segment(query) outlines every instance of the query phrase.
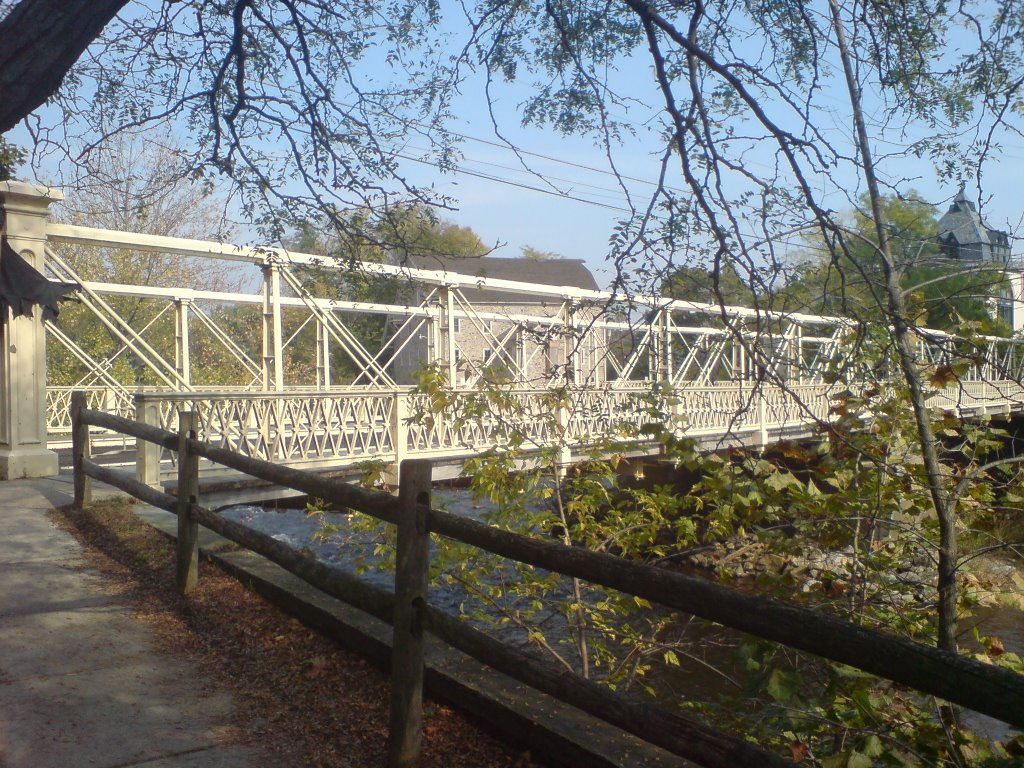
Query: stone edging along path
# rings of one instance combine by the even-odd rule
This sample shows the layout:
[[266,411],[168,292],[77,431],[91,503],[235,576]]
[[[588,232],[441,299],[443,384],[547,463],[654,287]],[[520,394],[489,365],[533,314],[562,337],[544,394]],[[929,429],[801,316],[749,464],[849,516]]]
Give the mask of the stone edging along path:
[[[496,672],[437,641],[429,642],[425,684],[429,695],[479,719],[509,743],[529,749],[535,757],[549,764],[571,768],[632,768],[636,766],[655,768],[685,768],[694,764],[636,738]],[[229,541],[200,528],[200,551],[255,591],[307,624],[367,658],[373,664],[385,670],[390,662],[390,626],[313,588],[292,574],[252,552],[238,550]],[[177,522],[174,515],[152,507],[136,507],[139,517],[173,539]]]

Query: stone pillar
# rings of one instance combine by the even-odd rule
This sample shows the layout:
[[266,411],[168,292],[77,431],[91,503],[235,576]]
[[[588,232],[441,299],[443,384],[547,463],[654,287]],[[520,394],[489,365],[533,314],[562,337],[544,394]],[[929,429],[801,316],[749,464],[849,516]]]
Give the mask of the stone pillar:
[[[57,454],[47,449],[46,412],[46,363],[45,334],[40,310],[37,306],[32,317],[4,318],[0,343],[0,479],[7,480],[18,478],[50,476],[59,473]],[[0,208],[3,214],[3,232],[11,247],[38,270],[44,273],[46,229],[50,203],[64,198],[61,192],[38,185],[15,181],[0,182]]]

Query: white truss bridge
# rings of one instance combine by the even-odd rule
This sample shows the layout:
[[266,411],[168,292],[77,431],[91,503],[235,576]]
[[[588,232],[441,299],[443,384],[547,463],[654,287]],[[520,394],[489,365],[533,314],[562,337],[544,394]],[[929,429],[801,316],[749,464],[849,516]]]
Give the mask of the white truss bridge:
[[[198,412],[202,440],[274,462],[309,468],[345,469],[373,460],[395,467],[403,458],[431,458],[452,465],[509,441],[509,421],[528,447],[559,445],[566,461],[585,453],[595,442],[659,419],[674,433],[693,437],[709,448],[737,444],[763,446],[782,438],[803,438],[829,419],[837,393],[886,383],[888,374],[854,365],[850,348],[855,330],[844,318],[793,314],[775,315],[744,308],[636,296],[373,263],[338,266],[325,256],[56,224],[45,219],[51,192],[11,181],[0,192],[7,216],[6,235],[19,251],[51,278],[79,284],[80,312],[90,312],[114,343],[100,356],[64,322],[35,329],[30,318],[16,318],[9,329],[8,348],[27,344],[38,362],[45,344],[62,369],[47,372],[45,359],[5,390],[37,393],[10,402],[1,420],[7,443],[59,448],[70,438],[70,392],[87,390],[89,406],[175,430],[179,409]],[[968,342],[937,332],[918,333],[918,358],[925,371],[956,370],[957,379],[931,393],[932,405],[966,418],[1024,410],[1024,350],[1018,342],[994,337]],[[77,262],[89,253],[133,252],[235,265],[259,275],[259,289],[248,293],[208,290],[201,286],[129,285],[83,279]],[[356,272],[368,280],[398,284],[402,301],[316,295],[308,287],[315,270]],[[447,385],[443,399],[454,408],[438,410],[437,398],[412,386],[413,371],[427,366]],[[142,479],[154,484],[172,471],[169,457],[140,456]],[[23,372],[8,352],[0,376],[15,379]],[[484,389],[498,392],[501,406],[478,407]],[[29,475],[10,462],[4,476]],[[458,402],[475,404],[468,415],[459,415]],[[119,375],[130,358],[133,382]],[[634,439],[637,452],[649,449]]]

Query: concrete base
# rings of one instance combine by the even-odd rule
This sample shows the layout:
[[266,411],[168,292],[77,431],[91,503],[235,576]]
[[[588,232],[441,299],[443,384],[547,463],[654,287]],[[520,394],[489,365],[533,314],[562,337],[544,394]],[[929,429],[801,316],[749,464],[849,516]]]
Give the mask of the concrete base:
[[59,460],[56,452],[43,448],[18,448],[14,449],[0,448],[0,480],[10,480],[26,478],[49,477],[59,474]]

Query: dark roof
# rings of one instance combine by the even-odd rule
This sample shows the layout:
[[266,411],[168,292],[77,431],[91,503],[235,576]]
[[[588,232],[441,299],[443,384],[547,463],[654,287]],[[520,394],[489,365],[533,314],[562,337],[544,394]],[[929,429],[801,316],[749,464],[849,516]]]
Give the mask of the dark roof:
[[938,234],[940,241],[951,242],[951,238],[960,245],[989,244],[999,245],[1007,242],[1005,234],[987,226],[979,214],[973,202],[967,198],[965,193],[962,189],[954,199],[949,209],[938,222]]
[[[596,281],[582,260],[566,259],[533,259],[486,257],[460,257],[425,255],[418,255],[408,259],[402,266],[476,277],[490,278],[538,284],[546,286],[563,286],[591,290],[599,290]],[[527,294],[491,290],[463,289],[463,292],[470,301],[532,303],[542,301],[540,297],[532,298]]]

